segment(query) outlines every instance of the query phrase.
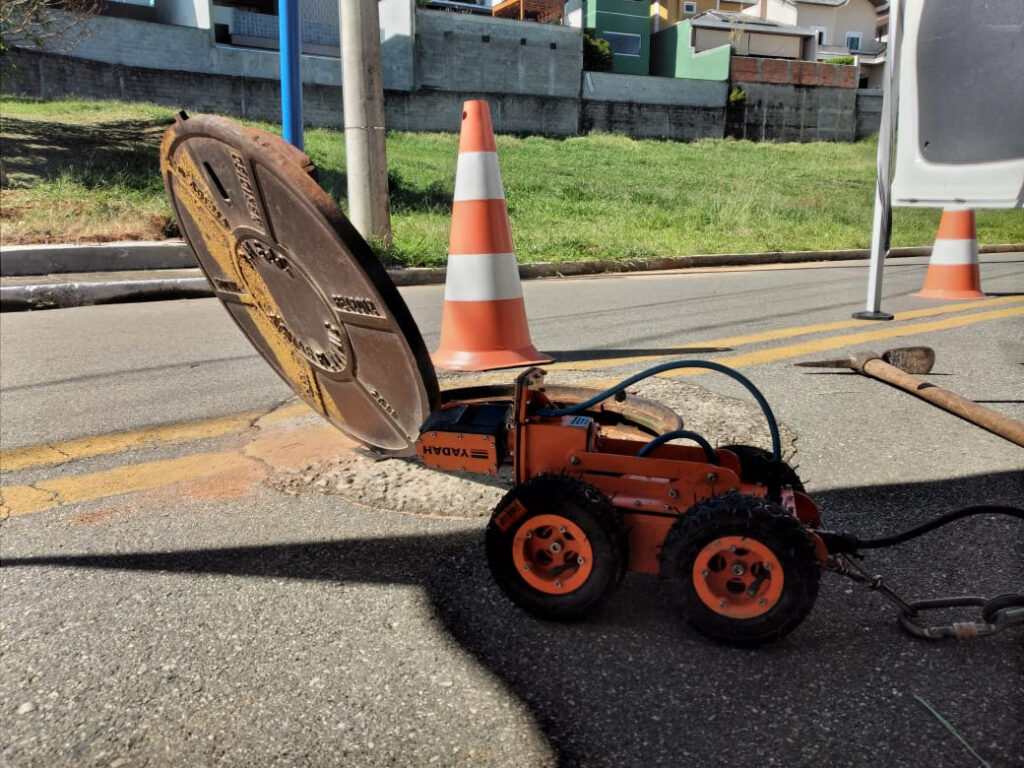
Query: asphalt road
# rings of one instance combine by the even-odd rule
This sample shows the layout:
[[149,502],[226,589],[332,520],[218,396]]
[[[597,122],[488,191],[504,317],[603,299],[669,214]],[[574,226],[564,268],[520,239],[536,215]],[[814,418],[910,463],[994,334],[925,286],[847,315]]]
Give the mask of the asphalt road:
[[[53,507],[4,519],[0,530],[2,754],[7,765],[673,765],[974,765],[980,762],[921,702],[935,708],[984,762],[1006,766],[1024,764],[1024,658],[1021,628],[970,643],[929,643],[904,636],[881,597],[827,574],[814,611],[800,628],[777,645],[749,651],[713,645],[681,624],[670,584],[632,575],[598,616],[570,626],[533,620],[507,603],[491,582],[482,553],[482,520],[433,519],[362,507],[312,489],[287,496],[251,468],[115,495],[81,489],[123,468],[141,478],[147,465],[220,455],[252,441],[247,430],[95,453],[96,435],[143,430],[244,412],[271,412],[290,392],[249,348],[214,301],[199,300],[4,315],[0,391],[4,453],[55,442],[82,453],[63,463],[33,463],[4,473],[5,504],[13,504],[9,490],[65,481]],[[924,261],[904,260],[887,267],[885,308],[898,314],[894,323],[842,325],[862,304],[867,272],[858,263],[529,282],[525,287],[534,342],[559,360],[551,376],[585,373],[601,379],[634,373],[653,355],[731,359],[764,390],[779,417],[798,434],[800,472],[831,526],[870,536],[903,528],[962,504],[1019,503],[1024,496],[1024,450],[896,390],[854,374],[793,368],[791,362],[869,348],[928,343],[939,357],[932,381],[1024,420],[1024,255],[984,256],[983,285],[993,298],[977,305],[932,303],[905,295],[923,283]],[[986,515],[868,558],[867,565],[908,597],[1019,591],[1024,583],[1024,526]],[[442,290],[439,286],[402,290],[429,345],[437,344]],[[705,374],[685,382],[743,398],[734,383]],[[282,426],[284,440],[309,425]]]

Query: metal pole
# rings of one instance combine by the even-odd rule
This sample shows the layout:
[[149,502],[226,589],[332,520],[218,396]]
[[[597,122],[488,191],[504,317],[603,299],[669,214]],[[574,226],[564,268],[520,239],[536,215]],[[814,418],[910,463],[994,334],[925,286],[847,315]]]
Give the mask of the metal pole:
[[279,0],[279,48],[283,138],[298,148],[303,150],[302,90],[301,71],[301,43],[299,9],[299,0]]
[[890,4],[889,27],[889,39],[883,76],[883,102],[878,140],[877,171],[872,229],[872,237],[866,310],[852,314],[855,319],[880,320],[892,320],[894,315],[880,310],[884,261],[889,252],[892,223],[891,184],[891,172],[899,96],[898,74],[902,32],[901,27],[902,0],[893,0]]
[[341,24],[343,95],[347,182],[349,217],[356,229],[366,238],[374,238],[387,247],[391,244],[391,234],[385,138],[386,134],[379,22],[378,0],[339,0],[339,15]]

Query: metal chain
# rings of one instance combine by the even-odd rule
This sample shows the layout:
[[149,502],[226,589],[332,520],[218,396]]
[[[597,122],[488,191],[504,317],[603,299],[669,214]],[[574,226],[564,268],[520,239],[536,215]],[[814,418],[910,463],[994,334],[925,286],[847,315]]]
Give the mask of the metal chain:
[[[949,639],[965,640],[992,635],[1009,627],[1024,624],[1024,595],[1013,601],[1009,605],[990,611],[985,609],[991,601],[983,597],[967,596],[940,598],[908,602],[890,588],[884,584],[881,576],[871,576],[846,555],[836,554],[829,557],[828,566],[830,570],[882,594],[899,609],[899,623],[904,630],[918,637],[934,640]],[[949,624],[929,626],[921,622],[920,611],[954,607],[978,607],[982,609],[982,621],[962,621]]]

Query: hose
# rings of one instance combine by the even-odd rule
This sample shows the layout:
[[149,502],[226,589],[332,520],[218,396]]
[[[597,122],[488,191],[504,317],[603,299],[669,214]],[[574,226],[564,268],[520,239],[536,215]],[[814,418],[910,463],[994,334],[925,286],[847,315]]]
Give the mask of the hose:
[[946,513],[918,526],[890,536],[872,539],[861,539],[851,534],[826,531],[815,531],[830,554],[855,554],[861,549],[878,549],[897,545],[969,516],[1001,514],[1024,520],[1024,509],[1005,505],[974,505]]
[[702,368],[723,373],[743,385],[752,395],[764,414],[770,432],[772,445],[772,461],[779,462],[782,456],[780,434],[774,415],[765,397],[750,380],[736,371],[724,365],[710,361],[694,360],[685,360],[665,363],[649,368],[624,380],[612,387],[583,402],[561,409],[540,409],[538,415],[546,417],[554,417],[572,415],[588,409],[634,384],[642,380],[666,371],[687,368]]
[[1014,507],[1006,505],[975,505],[950,512],[942,515],[928,522],[903,532],[891,536],[874,539],[857,539],[856,544],[858,549],[875,549],[898,545],[960,519],[971,516],[986,514],[999,514],[1011,516],[1024,520],[1024,509]]
[[655,438],[643,446],[635,455],[637,457],[643,457],[667,441],[680,438],[685,438],[690,439],[697,443],[704,451],[706,457],[709,464],[717,465],[717,458],[712,446],[704,437],[697,433],[689,430],[681,429],[671,431],[663,434]]

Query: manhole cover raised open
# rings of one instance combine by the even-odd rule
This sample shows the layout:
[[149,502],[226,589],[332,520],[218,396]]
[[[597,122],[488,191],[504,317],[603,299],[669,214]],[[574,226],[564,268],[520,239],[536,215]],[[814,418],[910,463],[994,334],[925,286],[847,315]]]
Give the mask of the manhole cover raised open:
[[181,116],[165,135],[161,148],[161,168],[166,188],[184,235],[221,302],[256,349],[305,402],[354,439],[389,455],[411,455],[424,418],[439,404],[438,384],[425,345],[406,305],[370,248],[312,176],[315,170],[309,158],[279,137],[214,115]]

